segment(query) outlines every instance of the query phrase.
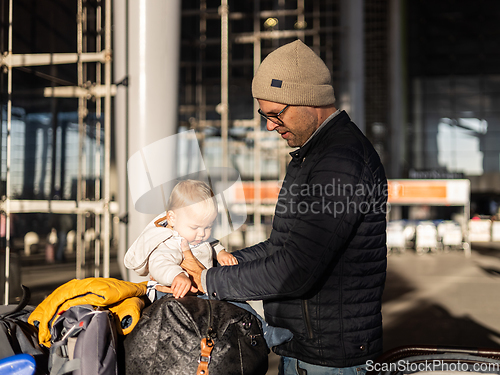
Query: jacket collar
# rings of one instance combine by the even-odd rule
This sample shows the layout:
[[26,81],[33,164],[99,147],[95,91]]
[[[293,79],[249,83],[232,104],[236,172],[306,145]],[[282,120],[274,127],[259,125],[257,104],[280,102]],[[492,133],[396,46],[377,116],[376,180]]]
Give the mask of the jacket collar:
[[334,116],[330,116],[317,130],[305,143],[304,145],[294,151],[289,153],[294,160],[298,160],[302,161],[307,155],[317,144],[325,139],[325,135],[333,128],[340,124],[345,124],[351,121],[345,110],[341,112]]

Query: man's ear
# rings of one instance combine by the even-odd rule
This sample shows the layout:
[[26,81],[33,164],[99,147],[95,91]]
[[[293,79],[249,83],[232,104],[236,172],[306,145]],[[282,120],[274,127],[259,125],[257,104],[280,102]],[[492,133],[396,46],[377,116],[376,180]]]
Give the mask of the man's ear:
[[175,226],[176,216],[174,211],[170,210],[168,211],[167,212],[167,220],[168,226],[173,227]]

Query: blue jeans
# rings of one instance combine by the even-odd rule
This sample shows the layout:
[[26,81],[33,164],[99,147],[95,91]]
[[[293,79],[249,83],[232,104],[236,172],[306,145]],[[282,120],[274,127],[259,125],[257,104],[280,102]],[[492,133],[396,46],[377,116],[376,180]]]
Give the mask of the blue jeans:
[[281,357],[279,368],[279,375],[365,375],[367,370],[365,364],[357,366],[341,368],[329,367],[314,365],[289,357]]

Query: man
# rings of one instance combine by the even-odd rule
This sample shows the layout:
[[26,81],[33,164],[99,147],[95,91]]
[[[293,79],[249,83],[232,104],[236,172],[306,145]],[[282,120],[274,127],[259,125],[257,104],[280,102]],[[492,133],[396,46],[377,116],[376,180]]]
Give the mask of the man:
[[337,110],[329,70],[320,58],[299,39],[275,50],[264,59],[253,80],[252,91],[260,106],[259,113],[266,118],[268,131],[277,131],[290,147],[300,147],[291,153],[292,157],[277,202],[271,235],[268,240],[233,253],[239,264],[235,266],[211,268],[203,271],[195,266],[186,267],[199,287],[208,293],[209,298],[223,300],[263,300],[266,320],[269,324],[290,329],[295,334],[291,341],[273,348],[281,357],[280,374],[338,374],[341,367],[343,375],[362,374],[367,361],[382,353],[382,338],[381,298],[386,276],[386,216],[387,184],[384,169],[374,148],[345,112]]

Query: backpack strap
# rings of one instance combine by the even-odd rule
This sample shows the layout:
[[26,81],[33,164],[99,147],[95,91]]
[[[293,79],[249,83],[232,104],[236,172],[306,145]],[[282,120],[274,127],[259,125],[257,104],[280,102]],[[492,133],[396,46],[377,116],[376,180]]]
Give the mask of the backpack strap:
[[69,339],[76,336],[83,329],[75,324],[74,326],[69,329],[59,341],[53,343],[50,349],[49,361],[50,375],[59,375],[71,373],[76,370],[80,370],[81,367],[80,358],[73,358],[73,354],[68,352],[71,350],[68,347]]
[[213,349],[213,342],[210,337],[204,337],[201,341],[201,352],[199,360],[198,359],[199,364],[197,370],[196,375],[209,375],[208,366],[211,360],[211,353]]
[[60,353],[56,352],[57,349],[51,347],[51,355],[49,359],[50,363],[50,375],[61,375],[71,373],[81,368],[80,358],[77,358],[70,360],[66,357],[60,354],[61,352],[66,352],[67,348],[59,343],[54,344],[59,347],[59,351]]
[[60,375],[72,373],[77,370],[80,370],[81,366],[80,365],[80,358],[75,358],[75,359],[68,361],[67,361],[60,367],[58,373],[57,371],[57,375]]

